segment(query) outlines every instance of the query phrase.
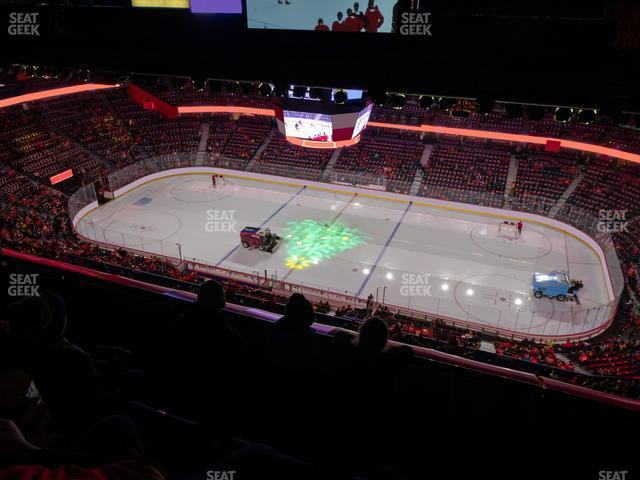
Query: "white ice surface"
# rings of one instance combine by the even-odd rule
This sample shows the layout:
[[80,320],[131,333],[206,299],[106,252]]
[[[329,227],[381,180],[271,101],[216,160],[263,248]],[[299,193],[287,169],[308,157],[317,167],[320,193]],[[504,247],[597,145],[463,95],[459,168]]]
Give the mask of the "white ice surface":
[[[201,262],[248,273],[257,272],[298,284],[366,297],[370,292],[389,304],[442,315],[466,322],[530,334],[560,337],[590,330],[607,321],[608,300],[603,270],[595,253],[581,241],[556,229],[526,223],[521,237],[513,240],[498,235],[498,220],[474,214],[371,198],[354,198],[350,195],[237,179],[226,179],[225,185],[213,188],[209,175],[187,175],[153,181],[95,210],[83,220],[84,234],[96,240],[176,257],[194,258]],[[288,254],[287,241],[272,254],[239,248],[239,231],[246,226],[269,226],[274,233],[281,234],[289,223],[308,219],[325,224],[335,221],[361,231],[366,240],[354,248],[300,270],[291,270],[286,265]],[[579,295],[580,303],[558,301],[553,299],[534,299],[529,290],[533,272],[547,272],[558,269],[568,270],[572,277],[583,280],[584,286]],[[207,225],[212,219],[217,230],[228,229],[232,231],[207,232]],[[217,219],[208,217],[208,212],[217,215]]]

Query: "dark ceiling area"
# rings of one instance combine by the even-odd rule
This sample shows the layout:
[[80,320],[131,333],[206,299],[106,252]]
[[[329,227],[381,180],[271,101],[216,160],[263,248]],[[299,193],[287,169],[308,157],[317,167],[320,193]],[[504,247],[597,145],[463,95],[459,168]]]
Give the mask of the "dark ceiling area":
[[326,34],[310,31],[248,30],[243,16],[198,16],[186,11],[155,9],[76,7],[62,5],[2,4],[0,18],[6,19],[14,11],[39,13],[40,37],[8,36],[5,27],[0,52],[0,62],[111,69],[120,73],[135,72],[292,83],[316,86],[375,88],[398,92],[474,97],[547,104],[640,110],[637,81],[640,70],[640,7],[632,0],[607,1],[603,0],[514,2],[505,0],[468,1],[462,0],[431,0],[429,6],[432,36],[404,36],[397,34]]

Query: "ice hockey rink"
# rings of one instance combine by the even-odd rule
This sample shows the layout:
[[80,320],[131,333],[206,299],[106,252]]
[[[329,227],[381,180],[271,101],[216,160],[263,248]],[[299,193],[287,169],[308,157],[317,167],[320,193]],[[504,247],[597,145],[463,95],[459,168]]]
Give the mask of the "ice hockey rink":
[[[194,261],[250,274],[254,273],[297,284],[365,298],[371,293],[381,302],[471,323],[478,329],[486,327],[528,335],[543,335],[551,338],[588,332],[607,322],[609,314],[605,273],[597,255],[587,244],[560,230],[542,225],[526,223],[521,238],[503,237],[498,234],[499,219],[477,214],[396,201],[291,185],[225,177],[224,185],[213,187],[209,174],[188,174],[158,179],[145,184],[87,214],[78,229],[85,237],[102,242]],[[574,278],[585,282],[579,293],[579,303],[533,298],[530,288],[533,272],[549,273],[554,270],[566,270]],[[240,247],[240,232],[245,226],[267,227],[284,239],[273,254]]]

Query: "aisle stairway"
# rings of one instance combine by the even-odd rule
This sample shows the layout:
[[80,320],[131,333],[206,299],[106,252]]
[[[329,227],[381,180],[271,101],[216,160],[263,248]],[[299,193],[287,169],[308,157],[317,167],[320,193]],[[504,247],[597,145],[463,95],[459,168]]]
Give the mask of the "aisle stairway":
[[203,165],[205,162],[207,154],[207,149],[208,141],[210,133],[210,125],[208,121],[202,120],[200,127],[200,137],[198,149],[196,156],[196,165],[199,166]]
[[276,133],[277,130],[274,126],[265,138],[261,145],[258,148],[245,168],[246,171],[252,171],[253,167],[259,158],[261,154],[267,146]]
[[551,218],[555,218],[572,194],[576,189],[579,185],[585,176],[584,171],[578,171],[576,176],[551,209],[548,216]]

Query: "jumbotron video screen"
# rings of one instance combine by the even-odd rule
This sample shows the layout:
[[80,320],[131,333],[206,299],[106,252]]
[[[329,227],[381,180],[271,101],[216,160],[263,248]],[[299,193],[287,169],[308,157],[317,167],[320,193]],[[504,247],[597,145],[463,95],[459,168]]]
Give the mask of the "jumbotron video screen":
[[321,1],[299,0],[247,0],[247,22],[249,28],[260,29],[306,30],[342,32],[391,33],[394,14],[398,4],[398,0],[361,0],[354,3],[349,0],[331,0]]
[[332,141],[332,121],[330,115],[316,113],[300,112],[284,110],[284,119],[286,135],[290,137],[312,140],[323,141]]

